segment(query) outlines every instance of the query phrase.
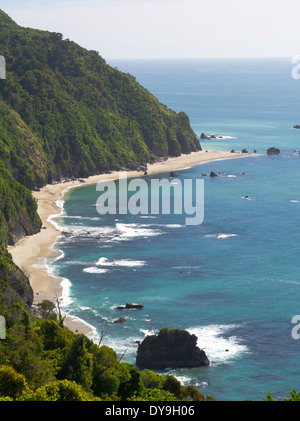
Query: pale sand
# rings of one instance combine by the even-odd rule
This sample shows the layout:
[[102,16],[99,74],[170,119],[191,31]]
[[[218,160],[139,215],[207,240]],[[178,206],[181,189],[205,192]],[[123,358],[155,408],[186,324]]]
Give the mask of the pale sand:
[[[77,180],[63,183],[47,185],[40,189],[40,191],[31,193],[37,199],[38,205],[38,212],[45,228],[35,235],[25,237],[15,245],[8,248],[12,256],[15,263],[29,275],[30,282],[34,292],[34,305],[46,299],[54,301],[56,297],[60,297],[62,293],[61,279],[53,276],[47,272],[46,259],[50,257],[55,257],[55,252],[51,247],[55,242],[57,238],[61,234],[53,224],[48,220],[50,216],[60,213],[60,210],[56,203],[69,188],[96,183],[100,181],[117,179],[119,175],[118,170],[109,174],[105,174],[94,176],[84,179],[84,184]],[[174,158],[170,158],[165,161],[148,165],[147,171],[148,175],[178,170],[209,161],[247,156],[248,154],[213,151],[200,151]],[[74,331],[85,334],[89,336],[92,334],[92,328],[88,325],[78,320],[67,316],[65,320],[65,325]],[[136,177],[144,174],[136,171],[128,171],[128,177]]]

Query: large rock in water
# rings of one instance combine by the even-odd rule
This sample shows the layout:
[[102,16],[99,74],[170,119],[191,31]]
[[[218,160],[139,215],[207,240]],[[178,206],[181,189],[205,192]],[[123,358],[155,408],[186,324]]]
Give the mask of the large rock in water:
[[205,352],[197,347],[197,337],[184,330],[163,328],[158,335],[147,336],[139,346],[136,359],[136,365],[140,367],[152,369],[177,368],[188,368],[206,366],[210,364]]
[[278,148],[272,147],[268,149],[267,152],[268,155],[276,155],[280,153],[280,150]]

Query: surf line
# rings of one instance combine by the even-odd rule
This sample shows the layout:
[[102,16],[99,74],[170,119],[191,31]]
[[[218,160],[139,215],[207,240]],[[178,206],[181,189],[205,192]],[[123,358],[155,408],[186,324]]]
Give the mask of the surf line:
[[[189,215],[185,219],[185,225],[200,225],[204,220],[204,179],[186,179],[172,178],[171,179],[165,178],[160,179],[156,178],[147,181],[140,177],[131,179],[128,183],[127,171],[119,171],[118,186],[116,180],[99,181],[96,185],[96,190],[102,192],[97,200],[96,205],[97,212],[101,215],[111,214],[112,215],[124,215],[128,214],[136,215],[140,214],[145,215],[157,215],[161,213],[165,215],[171,215],[171,204],[173,204],[173,212],[177,215]],[[150,201],[149,198],[149,186],[150,188]],[[135,193],[129,196],[129,192]]]

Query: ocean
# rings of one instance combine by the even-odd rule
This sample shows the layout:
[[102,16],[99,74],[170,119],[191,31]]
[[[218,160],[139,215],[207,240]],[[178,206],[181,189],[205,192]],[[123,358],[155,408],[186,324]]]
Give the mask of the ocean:
[[[53,246],[60,251],[59,257],[48,262],[52,270],[64,280],[64,311],[84,321],[93,327],[93,339],[96,343],[102,333],[102,344],[111,346],[123,360],[134,364],[138,341],[164,327],[186,329],[198,337],[198,346],[205,351],[211,363],[208,367],[163,371],[175,376],[185,385],[192,384],[202,393],[223,401],[263,400],[270,391],[277,400],[286,397],[292,389],[300,390],[299,361],[300,341],[293,337],[293,316],[300,314],[300,235],[299,224],[300,202],[299,176],[300,156],[294,151],[300,149],[300,131],[292,127],[300,122],[299,81],[292,78],[292,64],[290,59],[193,59],[189,60],[110,60],[109,64],[135,76],[137,81],[173,110],[186,112],[196,134],[220,135],[224,138],[200,141],[204,150],[240,151],[245,148],[252,156],[210,162],[177,171],[180,179],[204,179],[204,220],[202,224],[186,226],[185,215],[98,215],[96,205],[99,194],[94,185],[83,185],[68,192],[60,202],[61,214],[51,219],[64,233]],[[115,308],[128,302],[143,304],[143,310],[120,311]],[[265,151],[271,147],[280,148],[280,155],[268,156]],[[123,315],[127,322],[118,324],[112,323]],[[220,177],[214,178],[202,175],[217,172]],[[148,183],[155,176],[144,176]],[[170,174],[164,173],[158,178],[167,178]]]

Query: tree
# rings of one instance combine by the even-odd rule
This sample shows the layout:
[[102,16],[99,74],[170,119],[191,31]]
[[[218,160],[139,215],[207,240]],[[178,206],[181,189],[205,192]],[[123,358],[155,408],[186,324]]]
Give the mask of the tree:
[[37,313],[39,317],[46,320],[48,319],[57,321],[57,315],[55,311],[54,311],[56,307],[54,303],[52,301],[48,300],[43,300],[42,302],[37,304]]
[[119,372],[118,376],[120,380],[120,384],[118,392],[118,396],[120,396],[122,400],[126,400],[131,397],[136,396],[142,396],[145,389],[141,377],[141,373],[138,368],[128,363],[121,363],[120,365]]
[[25,393],[22,400],[31,401],[87,401],[100,400],[99,398],[95,398],[84,390],[83,387],[77,384],[73,381],[63,380],[58,380],[41,387],[36,391],[32,391]]
[[141,376],[143,383],[146,388],[155,389],[162,389],[166,380],[165,377],[151,370],[147,369],[146,369],[141,372]]
[[73,380],[83,386],[83,388],[87,390],[91,387],[93,380],[93,358],[92,354],[88,352],[87,347],[88,339],[82,334],[76,336],[67,355],[60,372],[59,377],[63,379]]
[[0,396],[7,397],[14,399],[18,398],[28,389],[28,385],[24,376],[18,373],[10,366],[1,365],[0,368]]
[[174,376],[168,375],[166,376],[166,380],[163,387],[164,390],[168,391],[173,394],[178,398],[180,399],[182,395],[181,384]]

